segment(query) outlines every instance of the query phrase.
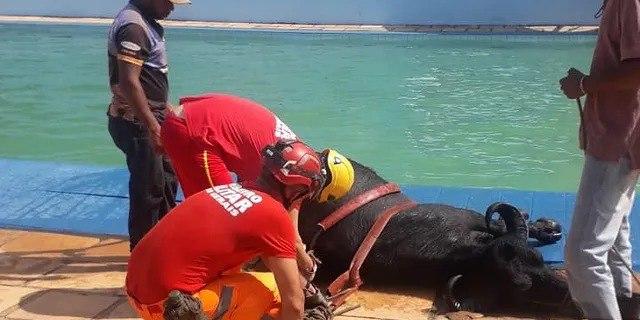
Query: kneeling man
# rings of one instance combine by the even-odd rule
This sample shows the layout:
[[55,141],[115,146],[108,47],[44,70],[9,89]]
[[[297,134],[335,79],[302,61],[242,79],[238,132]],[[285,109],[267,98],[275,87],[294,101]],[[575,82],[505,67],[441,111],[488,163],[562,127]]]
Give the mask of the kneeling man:
[[[280,141],[264,149],[262,171],[256,183],[222,185],[209,188],[190,197],[169,213],[141,240],[131,254],[126,281],[126,290],[132,305],[141,317],[147,320],[164,319],[183,319],[184,313],[192,313],[191,319],[228,319],[256,320],[271,317],[278,319],[302,319],[304,307],[303,285],[296,262],[296,233],[287,209],[305,199],[317,197],[323,192],[327,177],[321,160],[313,149],[298,141]],[[256,256],[261,257],[272,273],[245,273],[239,271],[241,266]],[[327,319],[331,314],[326,303]]]

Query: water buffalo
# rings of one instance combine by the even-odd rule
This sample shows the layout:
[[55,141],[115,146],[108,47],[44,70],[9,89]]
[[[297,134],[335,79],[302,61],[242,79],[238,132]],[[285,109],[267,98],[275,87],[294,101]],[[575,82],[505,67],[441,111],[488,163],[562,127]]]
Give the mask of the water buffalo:
[[[440,204],[421,204],[399,213],[391,219],[376,242],[362,267],[362,277],[366,283],[391,285],[406,284],[430,286],[443,289],[441,295],[451,308],[487,312],[511,310],[551,312],[568,316],[578,316],[578,310],[568,297],[568,286],[554,271],[544,264],[541,254],[527,243],[529,232],[525,216],[517,209],[507,204],[500,203],[490,206],[488,213],[496,212],[502,217],[501,221],[489,220],[477,212]],[[316,255],[321,261],[320,275],[332,280],[347,269],[360,244],[379,214],[395,204],[409,199],[401,193],[394,193],[375,200],[361,207],[319,236],[313,248]],[[302,204],[299,228],[303,239],[308,245],[318,230],[317,223],[345,202],[374,187],[388,183],[371,169],[352,160],[356,178],[351,191],[343,198],[337,201],[322,204],[312,201]],[[539,222],[529,225],[533,233],[544,241],[550,241],[556,227],[552,222]],[[543,230],[546,226],[553,230]]]

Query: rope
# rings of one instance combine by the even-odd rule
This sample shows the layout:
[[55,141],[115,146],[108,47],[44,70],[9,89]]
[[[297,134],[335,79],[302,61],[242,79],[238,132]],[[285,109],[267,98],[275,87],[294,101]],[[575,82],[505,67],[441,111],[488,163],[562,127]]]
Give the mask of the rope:
[[604,0],[603,3],[599,9],[594,15],[595,20],[596,19],[598,19],[603,16],[604,11],[607,1],[608,0]]
[[348,312],[352,311],[361,307],[360,303],[355,305],[349,306],[344,307],[343,309],[334,311],[333,314],[335,316],[341,316]]
[[620,261],[621,261],[631,274],[634,279],[639,286],[640,284],[640,279],[636,276],[631,267],[625,260],[619,252],[615,247],[612,247],[612,252],[614,252],[616,254]]
[[580,132],[584,146],[584,150],[586,153],[587,145],[587,140],[585,123],[584,118],[584,113],[582,104],[580,98],[576,98],[576,101],[579,113],[580,119]]

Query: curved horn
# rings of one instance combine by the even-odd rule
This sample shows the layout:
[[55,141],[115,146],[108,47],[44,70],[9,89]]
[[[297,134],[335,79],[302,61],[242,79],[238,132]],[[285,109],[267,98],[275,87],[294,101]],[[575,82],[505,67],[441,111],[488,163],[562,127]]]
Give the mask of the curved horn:
[[491,228],[491,223],[493,215],[497,210],[496,207],[501,203],[494,203],[488,207],[485,213],[485,220],[486,228],[490,230]]
[[502,218],[505,222],[508,234],[511,233],[515,234],[518,238],[524,241],[528,240],[528,233],[527,224],[525,219],[522,213],[516,208],[509,204],[500,202],[496,202],[488,207],[485,213],[485,221],[488,227],[490,224],[493,213],[497,212]]
[[448,306],[451,311],[461,311],[462,307],[460,302],[454,294],[455,287],[458,282],[463,276],[459,274],[450,278],[447,283],[445,291],[445,299]]

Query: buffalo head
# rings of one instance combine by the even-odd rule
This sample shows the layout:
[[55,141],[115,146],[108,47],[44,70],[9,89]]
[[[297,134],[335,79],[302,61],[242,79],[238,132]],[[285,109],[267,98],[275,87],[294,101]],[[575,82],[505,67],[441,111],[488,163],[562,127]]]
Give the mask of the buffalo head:
[[[529,229],[526,219],[520,211],[505,203],[496,203],[487,209],[486,218],[477,212],[441,204],[422,204],[399,213],[390,220],[370,252],[361,269],[364,282],[371,284],[400,285],[408,284],[444,288],[441,293],[448,305],[454,308],[486,312],[511,308],[530,311],[538,308],[567,315],[576,315],[577,309],[568,299],[566,283],[551,269],[545,265],[540,252],[528,245]],[[371,169],[351,160],[355,171],[355,182],[350,192],[340,200],[323,203],[309,201],[303,204],[300,214],[299,229],[304,242],[313,245],[314,252],[323,263],[318,274],[331,281],[348,269],[353,257],[378,215],[390,207],[409,199],[401,193],[391,194],[365,204],[328,230],[320,233],[319,222],[342,205],[363,192],[387,183]],[[547,239],[557,240],[561,233],[557,225],[540,222],[534,229],[546,235]],[[501,218],[500,222],[492,221],[490,216],[497,212]]]

